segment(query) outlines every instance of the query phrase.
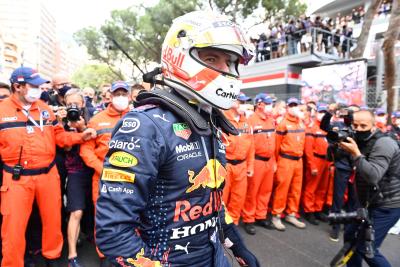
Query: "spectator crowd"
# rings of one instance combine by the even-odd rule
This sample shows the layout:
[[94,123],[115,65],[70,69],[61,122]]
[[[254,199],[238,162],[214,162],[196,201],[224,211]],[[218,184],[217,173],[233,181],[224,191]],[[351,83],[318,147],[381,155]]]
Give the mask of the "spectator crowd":
[[[321,121],[326,113],[334,114],[331,122],[342,128],[346,118],[344,112],[369,109],[365,107],[339,105],[335,103],[304,103],[298,99],[278,100],[265,93],[258,94],[253,101],[241,92],[235,105],[224,114],[241,133],[237,136],[224,136],[227,162],[223,200],[235,225],[242,221],[245,231],[251,235],[256,234],[256,226],[285,231],[287,223],[301,229],[307,228],[302,216],[311,224],[318,225],[321,221],[326,223],[326,214],[330,211],[353,210],[358,206],[352,191],[352,168],[349,162],[346,176],[335,160],[334,146],[327,141],[327,132],[321,129]],[[29,197],[29,201],[22,206],[11,204],[20,222],[8,215],[3,216],[3,224],[11,234],[3,235],[3,262],[20,260],[25,262],[23,266],[35,266],[34,256],[42,252],[51,267],[51,259],[59,257],[63,237],[58,235],[57,222],[45,219],[54,209],[61,208],[62,231],[68,243],[69,266],[78,266],[77,246],[84,237],[94,244],[94,210],[99,191],[99,177],[102,171],[104,158],[109,148],[120,144],[109,144],[113,128],[123,115],[133,108],[136,97],[144,88],[138,84],[131,86],[121,80],[99,87],[99,101],[94,101],[97,92],[90,88],[82,90],[72,84],[67,76],[57,75],[50,82],[43,80],[40,84],[31,79],[37,75],[31,68],[21,67],[15,71],[11,79],[11,84],[0,83],[0,111],[6,110],[16,103],[20,87],[29,84],[41,88],[36,95],[39,103],[33,102],[31,108],[36,104],[46,122],[25,124],[27,135],[34,135],[38,146],[42,146],[39,129],[48,126],[47,120],[54,116],[54,121],[49,123],[58,127],[55,140],[47,141],[47,146],[54,146],[54,154],[42,160],[48,163],[40,168],[22,168],[22,173],[31,171],[31,175],[53,175],[57,172],[61,182],[52,184],[46,181],[47,203],[39,195]],[[15,166],[22,164],[29,165],[31,160],[27,145],[23,139],[16,156],[4,152],[12,145],[4,140],[21,130],[8,123],[15,118],[2,114],[0,142],[3,159],[2,214],[5,206],[7,185],[16,187]],[[398,140],[400,136],[400,110],[390,116],[381,108],[374,111],[377,128]],[[339,241],[339,225],[333,225],[329,236],[332,241]],[[24,190],[13,192],[15,198],[26,198]],[[110,266],[102,254],[98,251],[102,266]],[[30,183],[39,188],[35,180],[26,182],[25,186]],[[27,228],[26,243],[21,239]],[[386,125],[388,115],[393,125]],[[61,137],[65,133],[81,134]]]
[[[363,24],[365,13],[364,7],[361,6],[352,10],[351,14],[344,15],[339,12],[335,18],[316,16],[310,16],[302,15],[297,19],[292,17],[286,21],[279,20],[268,25],[266,30],[258,36],[254,36],[250,39],[255,48],[256,53],[256,57],[255,61],[258,62],[311,51],[314,52],[322,52],[339,56],[343,58],[348,58],[351,48],[355,45],[353,37],[353,29],[355,25]],[[385,17],[390,13],[392,6],[392,2],[388,0],[382,3],[378,10],[376,17]]]

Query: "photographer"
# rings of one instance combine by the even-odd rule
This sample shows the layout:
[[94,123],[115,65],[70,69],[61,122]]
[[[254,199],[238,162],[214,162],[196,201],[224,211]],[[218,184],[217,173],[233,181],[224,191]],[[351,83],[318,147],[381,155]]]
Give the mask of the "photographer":
[[[80,230],[80,225],[84,210],[90,211],[91,203],[91,199],[90,195],[91,191],[91,178],[93,174],[93,170],[86,166],[79,154],[80,145],[76,145],[69,148],[65,149],[65,164],[67,172],[67,185],[66,189],[67,201],[67,210],[70,214],[69,216],[67,232],[68,244],[68,267],[79,267],[83,266],[78,261],[76,248]],[[80,89],[71,89],[65,94],[64,98],[66,106],[66,118],[64,128],[66,131],[75,132],[82,132],[87,128],[86,125],[90,118],[88,109],[85,105],[85,97]]]
[[375,231],[375,242],[372,243],[373,253],[367,253],[365,242],[366,238],[362,233],[358,233],[356,224],[347,225],[344,236],[344,241],[350,241],[355,239],[357,234],[362,235],[358,240],[357,249],[354,255],[349,261],[347,266],[362,267],[362,257],[371,266],[392,266],[378,250],[390,228],[395,224],[400,217],[400,152],[397,143],[391,138],[383,134],[375,125],[374,113],[365,110],[354,113],[352,126],[355,131],[355,140],[349,137],[344,141],[340,142],[339,147],[350,154],[353,160],[356,171],[356,177],[355,181],[359,200],[362,206],[368,208],[369,215],[372,222],[372,226]]
[[[335,169],[334,176],[333,203],[330,212],[337,213],[341,211],[344,206],[344,198],[346,190],[347,192],[347,196],[346,211],[353,211],[356,209],[357,201],[356,201],[353,187],[351,183],[352,179],[351,178],[353,174],[353,168],[350,155],[339,147],[337,138],[331,138],[330,133],[335,132],[337,133],[343,131],[347,132],[350,128],[352,119],[352,112],[357,111],[356,107],[348,108],[344,105],[340,105],[335,108],[334,116],[331,123],[332,114],[326,113],[321,122],[320,126],[322,130],[328,132],[327,139],[330,144],[328,150],[328,156],[333,156],[334,165]],[[339,241],[340,224],[334,223],[329,235],[330,240],[337,242]]]

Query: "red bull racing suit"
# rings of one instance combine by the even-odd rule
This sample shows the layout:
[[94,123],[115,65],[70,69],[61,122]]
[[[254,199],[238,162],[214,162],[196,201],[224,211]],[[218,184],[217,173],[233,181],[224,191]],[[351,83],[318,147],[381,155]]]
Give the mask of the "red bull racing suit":
[[187,123],[173,113],[161,107],[148,105],[129,112],[115,127],[104,164],[100,182],[96,213],[96,241],[100,250],[111,261],[118,266],[196,266],[207,267],[216,266],[220,267],[231,266],[224,254],[224,247],[219,240],[223,238],[219,226],[220,224],[226,237],[236,231],[228,214],[224,210],[221,200],[222,188],[226,179],[225,158],[225,147],[219,139],[208,136],[201,136],[191,130]]

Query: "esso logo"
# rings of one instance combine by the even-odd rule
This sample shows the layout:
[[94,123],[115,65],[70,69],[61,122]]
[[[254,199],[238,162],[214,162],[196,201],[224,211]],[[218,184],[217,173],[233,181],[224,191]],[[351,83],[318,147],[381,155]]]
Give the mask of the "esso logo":
[[136,131],[140,126],[140,122],[138,119],[134,118],[127,118],[123,120],[121,128],[120,127],[119,132],[124,133],[130,133]]

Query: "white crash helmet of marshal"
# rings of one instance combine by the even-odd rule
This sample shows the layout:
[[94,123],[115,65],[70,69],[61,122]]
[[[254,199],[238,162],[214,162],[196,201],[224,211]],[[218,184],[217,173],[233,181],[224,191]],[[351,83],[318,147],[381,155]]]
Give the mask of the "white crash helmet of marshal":
[[[246,64],[252,59],[252,52],[250,46],[240,28],[225,16],[209,12],[199,11],[195,11],[184,15],[175,19],[165,38],[162,48],[161,60],[163,69],[163,77],[165,83],[175,89],[186,98],[205,105],[216,107],[222,109],[229,109],[239,94],[241,85],[238,68],[239,64]],[[231,63],[229,66],[229,73],[221,71],[207,65],[199,59],[198,50],[206,47],[211,48],[219,49],[231,55]]]

